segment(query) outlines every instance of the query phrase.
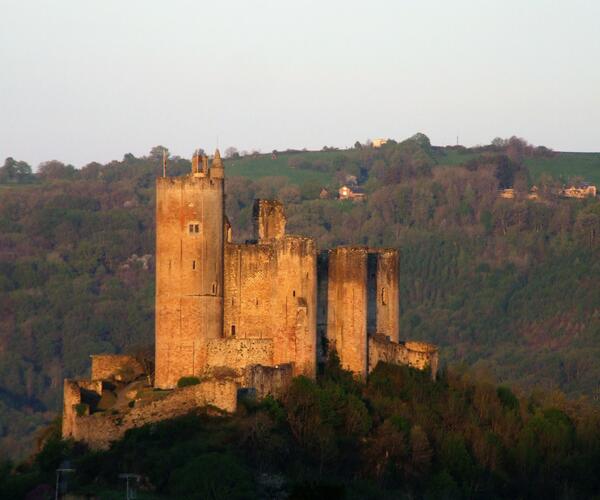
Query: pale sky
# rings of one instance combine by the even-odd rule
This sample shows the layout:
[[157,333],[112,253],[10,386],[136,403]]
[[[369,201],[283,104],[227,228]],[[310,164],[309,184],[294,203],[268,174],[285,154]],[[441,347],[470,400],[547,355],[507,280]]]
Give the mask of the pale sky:
[[252,149],[320,148],[324,145],[344,147],[376,136],[402,139],[421,131],[437,145],[460,143],[468,146],[489,143],[494,137],[515,135],[556,150],[600,151],[600,1],[377,0],[362,1],[344,0],[212,0],[0,0],[0,163],[9,155],[35,165],[54,158],[80,167],[91,161],[108,162],[129,152],[141,157],[154,145],[163,144],[175,154],[188,157],[196,147]]

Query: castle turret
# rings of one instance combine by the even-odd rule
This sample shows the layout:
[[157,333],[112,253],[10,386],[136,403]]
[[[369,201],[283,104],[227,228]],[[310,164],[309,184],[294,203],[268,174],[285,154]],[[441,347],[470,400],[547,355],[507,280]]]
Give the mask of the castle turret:
[[186,176],[158,178],[156,198],[156,367],[155,386],[161,388],[174,388],[181,377],[202,374],[206,364],[206,349],[208,340],[222,336],[223,325],[224,184],[224,177],[209,177],[206,157],[195,154],[192,160],[192,173]]
[[211,178],[220,179],[224,178],[224,171],[223,162],[221,158],[219,149],[216,149],[211,166],[211,172],[210,174]]

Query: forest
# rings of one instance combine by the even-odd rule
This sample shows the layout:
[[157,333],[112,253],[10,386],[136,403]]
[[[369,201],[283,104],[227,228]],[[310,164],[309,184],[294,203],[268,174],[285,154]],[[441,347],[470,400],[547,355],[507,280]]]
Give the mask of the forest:
[[61,482],[60,493],[68,492],[105,499],[123,498],[125,492],[124,473],[135,475],[131,483],[140,499],[176,498],[226,500],[261,498],[317,499],[434,499],[595,498],[600,488],[600,412],[586,403],[569,401],[555,394],[518,396],[505,386],[497,386],[485,374],[463,369],[445,369],[435,382],[427,374],[404,366],[378,364],[366,383],[359,382],[332,357],[316,382],[303,377],[295,378],[283,397],[243,401],[235,415],[221,415],[215,410],[200,410],[183,417],[131,430],[107,451],[91,452],[80,444],[60,440],[58,425],[49,428],[41,452],[11,473],[9,464],[0,467],[0,498],[53,498],[56,468],[70,469]]
[[[401,338],[430,341],[440,345],[443,363],[454,370],[463,365],[510,389],[519,397],[540,390],[546,398],[595,407],[600,399],[600,290],[595,285],[600,277],[600,203],[594,198],[580,200],[559,198],[557,189],[565,182],[581,182],[581,168],[573,180],[542,171],[545,163],[556,169],[563,155],[516,138],[494,140],[490,145],[474,148],[432,146],[426,136],[419,134],[400,142],[390,141],[379,149],[358,143],[348,150],[286,151],[264,154],[231,152],[226,162],[226,209],[237,241],[250,239],[253,198],[278,198],[286,204],[289,232],[315,237],[320,249],[348,243],[399,247],[401,254]],[[157,146],[142,158],[128,153],[119,161],[89,164],[80,169],[55,161],[44,162],[35,172],[24,162],[8,158],[0,169],[0,455],[19,459],[31,452],[40,433],[60,412],[63,378],[87,375],[90,353],[149,351],[153,344],[154,178],[161,173],[163,147]],[[363,204],[334,199],[338,186],[348,182],[358,184],[368,196]],[[170,154],[168,168],[171,176],[189,172],[190,161]],[[515,188],[515,199],[499,198],[498,189]],[[539,197],[536,201],[525,196],[535,183]],[[464,446],[473,457],[473,443]]]

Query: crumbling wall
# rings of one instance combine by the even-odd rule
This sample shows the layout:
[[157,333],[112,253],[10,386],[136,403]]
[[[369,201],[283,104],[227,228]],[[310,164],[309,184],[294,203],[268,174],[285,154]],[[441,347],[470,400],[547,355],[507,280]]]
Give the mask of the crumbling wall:
[[271,311],[271,322],[274,334],[274,364],[280,364],[292,362],[294,366],[294,374],[316,377],[316,323],[317,319],[316,300],[317,289],[316,274],[316,247],[314,239],[296,236],[288,236],[275,242],[277,265],[277,274],[272,293],[276,297],[274,310]]
[[[240,338],[270,338],[274,340],[273,364],[294,362],[294,373],[315,377],[316,373],[316,247],[313,239],[295,236],[286,236],[266,243],[237,245],[227,244],[225,254],[224,336]],[[254,363],[263,363],[256,359]]]
[[218,367],[226,367],[239,372],[248,366],[254,364],[273,365],[273,352],[274,348],[272,339],[256,339],[250,338],[246,339],[230,338],[213,339],[208,342],[207,370]]
[[64,379],[63,388],[62,434],[64,438],[72,437],[75,429],[75,420],[78,415],[89,415],[91,408],[102,395],[102,382],[98,380],[80,380]]
[[257,398],[262,399],[269,395],[276,397],[281,396],[290,383],[293,377],[293,369],[291,364],[282,364],[284,365],[272,366],[252,365],[247,368],[245,372],[244,383],[244,387],[251,388],[255,390]]
[[135,357],[127,355],[103,354],[98,355],[91,355],[92,362],[91,375],[91,380],[100,380],[114,378],[117,380],[133,380],[139,376],[144,374],[145,370],[143,366]]
[[275,248],[270,244],[253,245],[249,244],[227,244],[225,252],[225,288],[224,311],[224,336],[242,338],[267,338],[272,337],[272,331],[271,314],[274,309],[276,297],[273,292],[277,277],[277,262]]
[[406,341],[404,344],[408,352],[408,365],[420,369],[430,368],[433,380],[436,378],[439,364],[439,351],[437,346],[429,343],[413,341]]
[[[218,380],[213,379],[203,381],[199,384],[175,390],[162,399],[146,402],[137,402],[134,408],[112,413],[99,413],[79,416],[75,413],[71,414],[65,425],[65,420],[63,416],[63,438],[70,438],[87,443],[92,449],[107,449],[111,442],[122,438],[127,430],[163,420],[187,414],[194,409],[210,405],[230,413],[235,412],[237,405],[237,384],[232,380]],[[73,391],[74,387],[69,383],[69,392]]]
[[399,342],[399,255],[397,250],[393,249],[377,249],[376,289],[376,333],[388,336],[393,342]]
[[362,247],[340,247],[329,251],[328,262],[328,313],[327,336],[330,349],[335,349],[339,355],[342,367],[349,370],[362,377],[366,376],[367,370],[367,249]]
[[387,363],[407,365],[420,370],[429,370],[434,381],[437,375],[439,360],[438,348],[434,345],[421,342],[405,342],[397,343],[390,340],[386,336],[379,335],[377,336],[370,336],[368,342],[368,364],[369,372],[373,370],[379,361]]
[[277,200],[257,199],[254,201],[253,212],[255,239],[259,242],[266,242],[278,239],[282,239],[285,235],[286,219],[283,204]]

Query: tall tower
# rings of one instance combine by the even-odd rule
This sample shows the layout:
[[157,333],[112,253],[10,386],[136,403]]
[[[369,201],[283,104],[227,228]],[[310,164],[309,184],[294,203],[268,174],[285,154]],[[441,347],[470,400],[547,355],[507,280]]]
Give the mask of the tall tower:
[[207,340],[222,337],[223,323],[224,210],[224,170],[218,149],[209,170],[207,157],[195,154],[192,160],[192,172],[186,176],[157,178],[156,191],[156,266],[155,335],[156,359],[155,386],[159,388],[174,388],[181,377],[202,374],[206,364]]

